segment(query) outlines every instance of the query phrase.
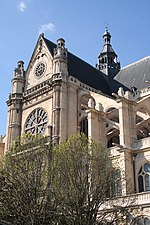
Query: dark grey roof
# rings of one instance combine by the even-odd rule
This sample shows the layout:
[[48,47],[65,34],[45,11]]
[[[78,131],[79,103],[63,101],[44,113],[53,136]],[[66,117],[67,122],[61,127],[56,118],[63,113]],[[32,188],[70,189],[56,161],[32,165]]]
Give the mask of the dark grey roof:
[[101,53],[101,54],[104,53],[115,53],[111,45],[109,44],[105,45],[104,45],[102,50]]
[[[111,92],[108,81],[108,76],[107,76],[100,71],[95,68],[81,59],[69,52],[68,53],[68,65],[69,75],[71,75],[73,76],[82,82],[96,89],[101,91],[106,94],[111,96]],[[52,55],[53,55],[53,51],[56,46],[54,43],[45,38],[44,39],[46,44],[48,48]]]
[[130,88],[127,87],[121,83],[116,80],[112,78],[111,79],[110,77],[109,82],[111,93],[117,93],[120,87],[121,87],[125,90],[123,91],[130,91]]
[[150,82],[150,56],[145,58],[144,58],[138,61],[123,68],[120,71],[115,77],[114,79],[119,82],[128,87],[129,89],[132,86],[136,87],[138,90],[142,89],[148,86],[148,85],[145,81],[149,80]]
[[108,82],[108,76],[107,76],[92,66],[74,55],[70,53],[68,54],[69,64],[68,63],[69,70],[69,74],[77,78],[78,79],[82,82],[96,89],[101,91],[106,94],[111,95],[110,88]]

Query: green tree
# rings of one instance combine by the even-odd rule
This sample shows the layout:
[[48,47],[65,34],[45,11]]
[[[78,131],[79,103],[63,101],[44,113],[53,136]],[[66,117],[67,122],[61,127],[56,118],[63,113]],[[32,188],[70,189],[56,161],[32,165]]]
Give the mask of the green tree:
[[6,156],[0,169],[0,222],[2,220],[13,225],[86,225],[96,225],[104,224],[109,220],[113,224],[117,224],[118,220],[127,214],[127,207],[130,201],[126,202],[111,199],[116,194],[121,194],[121,189],[119,176],[120,174],[119,170],[113,168],[109,150],[104,148],[93,141],[88,139],[83,135],[78,134],[71,137],[64,143],[54,147],[51,144],[45,137],[39,136],[32,136],[26,135],[16,142]]
[[[105,205],[105,204],[111,196],[111,191],[116,192],[112,186],[115,182],[115,176],[113,175],[119,172],[113,168],[111,159],[110,158],[110,154],[108,149],[104,149],[103,147],[88,139],[83,135],[76,135],[70,138],[69,138],[67,142],[57,147],[56,152],[57,159],[56,159],[58,171],[58,183],[57,196],[61,202],[58,215],[59,215],[58,222],[65,225],[89,225],[102,224],[108,217],[109,212],[105,210],[100,210],[101,207]],[[112,217],[112,211],[110,215],[114,221],[114,216]],[[115,209],[115,215],[119,216],[117,215]]]
[[47,145],[47,138],[40,136],[34,136],[26,135],[15,143],[5,158],[3,163],[1,167],[0,176],[1,181],[0,184],[0,219],[12,223],[10,224],[21,225],[21,224],[28,225],[32,224],[37,225],[48,224],[52,224],[57,206],[54,200],[53,185],[53,180],[55,176],[55,170],[52,163],[53,151],[50,145]]

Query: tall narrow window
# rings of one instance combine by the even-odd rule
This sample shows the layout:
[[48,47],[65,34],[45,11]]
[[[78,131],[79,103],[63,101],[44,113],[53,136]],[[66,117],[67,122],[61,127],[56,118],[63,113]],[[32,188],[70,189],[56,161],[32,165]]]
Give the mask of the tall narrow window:
[[143,165],[140,169],[138,175],[138,182],[139,192],[143,192],[146,191],[144,192],[150,191],[150,163],[147,163]]
[[139,192],[143,192],[144,190],[143,177],[142,175],[139,175],[138,179],[139,185]]
[[88,138],[88,121],[87,117],[85,118],[83,118],[80,123],[80,133],[84,133]]
[[121,174],[120,170],[118,170],[114,171],[111,187],[111,196],[113,197],[118,196],[122,194],[122,187],[121,178]]

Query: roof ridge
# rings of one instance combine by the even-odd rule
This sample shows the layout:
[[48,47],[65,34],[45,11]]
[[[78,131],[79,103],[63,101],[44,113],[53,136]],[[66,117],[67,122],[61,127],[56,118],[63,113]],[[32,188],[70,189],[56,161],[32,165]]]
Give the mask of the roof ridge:
[[147,56],[139,60],[128,65],[121,68],[121,70],[125,69],[131,66],[141,62],[142,61],[146,60],[146,59],[150,58],[150,56]]

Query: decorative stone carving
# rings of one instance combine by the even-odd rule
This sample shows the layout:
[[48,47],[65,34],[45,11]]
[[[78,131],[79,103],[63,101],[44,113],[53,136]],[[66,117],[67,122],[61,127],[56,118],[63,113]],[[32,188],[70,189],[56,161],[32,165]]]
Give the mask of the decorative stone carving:
[[122,87],[120,87],[118,91],[118,95],[122,97],[124,97],[124,91]]
[[42,62],[38,63],[35,69],[35,74],[37,78],[38,76],[38,78],[44,75],[44,74],[46,70],[46,64]]
[[104,110],[103,105],[100,103],[98,103],[96,107],[97,110],[101,112],[105,111]]
[[95,107],[95,104],[93,99],[91,97],[88,102],[88,107],[92,109],[96,108]]

